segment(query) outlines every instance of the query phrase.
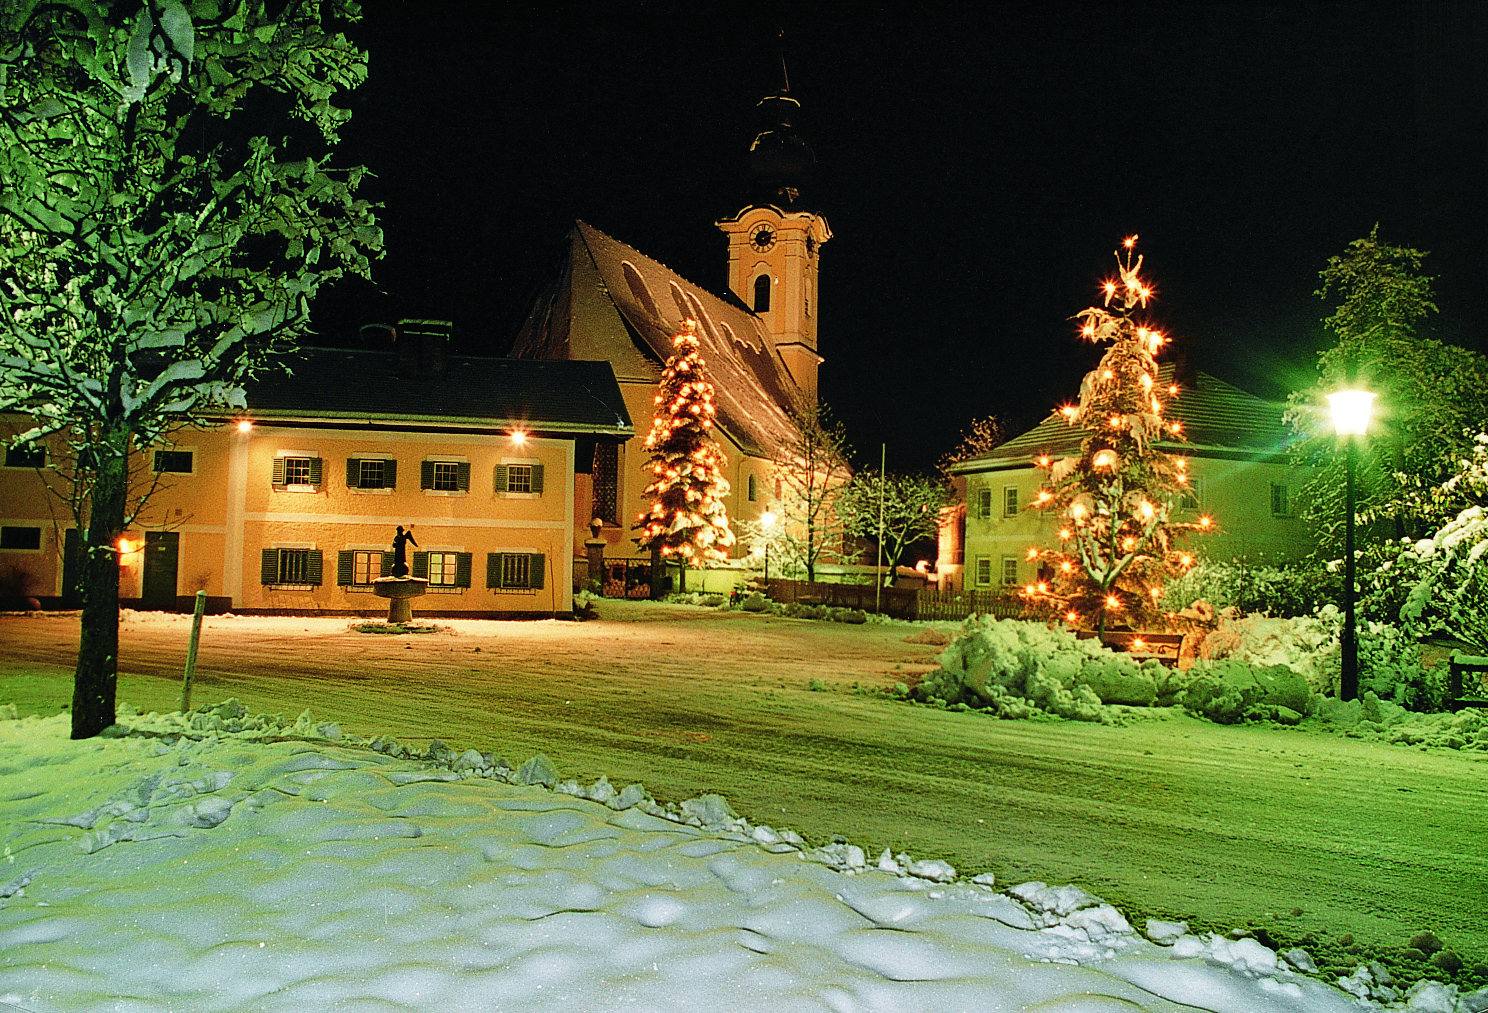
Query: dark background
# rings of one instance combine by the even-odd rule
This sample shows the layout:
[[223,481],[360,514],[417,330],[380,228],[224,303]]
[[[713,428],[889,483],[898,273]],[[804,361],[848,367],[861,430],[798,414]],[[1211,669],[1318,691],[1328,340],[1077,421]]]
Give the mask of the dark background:
[[891,469],[928,468],[977,416],[1000,414],[1019,432],[1071,395],[1099,352],[1078,342],[1069,317],[1093,301],[1121,237],[1134,232],[1160,296],[1152,312],[1198,367],[1268,398],[1309,384],[1328,306],[1314,296],[1319,269],[1378,222],[1385,241],[1427,250],[1441,308],[1422,333],[1482,350],[1476,297],[1488,270],[1488,88],[1483,71],[1488,19],[1481,4],[1003,5],[983,15],[861,12],[835,18],[754,4],[743,17],[657,4],[562,7],[543,13],[492,5],[374,1],[352,35],[371,52],[371,79],[350,98],[354,115],[335,160],[372,169],[364,194],[382,203],[388,255],[375,266],[374,284],[345,281],[319,298],[315,324],[327,342],[354,342],[360,324],[410,317],[452,318],[459,347],[471,353],[504,355],[538,290],[554,275],[568,230],[579,217],[716,292],[724,288],[725,238],[712,224],[747,203],[746,151],[755,131],[754,103],[776,85],[780,27],[790,79],[819,168],[802,205],[826,216],[836,237],[821,252],[821,389],[866,464],[886,441]]

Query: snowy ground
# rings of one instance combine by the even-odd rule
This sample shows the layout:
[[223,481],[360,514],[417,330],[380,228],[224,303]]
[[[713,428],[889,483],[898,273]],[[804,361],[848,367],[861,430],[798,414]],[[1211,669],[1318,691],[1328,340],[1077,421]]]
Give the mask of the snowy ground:
[[[201,714],[187,735],[179,718],[124,719],[147,734],[71,743],[64,716],[0,721],[0,1002],[34,1013],[133,1011],[467,1011],[768,1009],[796,1011],[1031,1010],[1065,1013],[1201,1010],[1245,1012],[1355,1010],[1373,1005],[1298,972],[1253,940],[1199,939],[1168,923],[1146,926],[1165,946],[1134,932],[1117,911],[1072,888],[1027,884],[1007,892],[957,879],[944,863],[863,854],[849,844],[803,852],[786,832],[749,826],[710,795],[667,813],[637,790],[519,783],[550,778],[540,762],[513,772],[472,751],[433,762],[354,744],[328,726],[260,727]],[[1477,999],[1425,984],[1403,999],[1419,1010],[1480,1010]]]

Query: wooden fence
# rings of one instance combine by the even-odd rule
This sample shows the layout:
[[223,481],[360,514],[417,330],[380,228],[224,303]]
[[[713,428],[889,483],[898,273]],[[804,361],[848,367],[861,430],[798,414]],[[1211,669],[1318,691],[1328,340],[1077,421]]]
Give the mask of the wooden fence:
[[959,621],[974,613],[1002,618],[1019,618],[1026,614],[1024,602],[993,591],[938,591],[930,589],[877,588],[872,584],[848,584],[772,579],[768,583],[766,594],[773,601],[860,609],[867,612],[877,612],[897,618],[906,619]]

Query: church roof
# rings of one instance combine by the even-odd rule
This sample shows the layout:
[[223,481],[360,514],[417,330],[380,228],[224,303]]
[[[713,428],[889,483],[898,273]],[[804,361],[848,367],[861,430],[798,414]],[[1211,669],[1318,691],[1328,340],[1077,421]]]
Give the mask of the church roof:
[[274,417],[499,429],[518,427],[537,433],[630,436],[635,431],[609,363],[538,361],[450,356],[442,372],[400,372],[397,354],[388,351],[304,348],[288,360],[292,374],[273,374],[249,383],[245,391],[249,413]]
[[[1182,422],[1184,441],[1158,440],[1153,445],[1165,451],[1199,457],[1281,460],[1293,436],[1282,417],[1285,405],[1264,400],[1205,373],[1197,371],[1189,382],[1180,382],[1178,394],[1169,398],[1165,415]],[[1003,470],[1031,466],[1034,458],[1043,455],[1062,457],[1077,453],[1088,431],[1071,425],[1057,412],[1034,427],[985,453],[958,463],[949,470],[959,474]],[[1158,370],[1159,387],[1173,384],[1174,364],[1164,362]]]
[[514,358],[608,360],[620,381],[657,382],[683,318],[696,319],[706,373],[714,385],[718,424],[750,456],[775,457],[794,429],[784,409],[800,393],[780,363],[762,321],[731,296],[721,297],[686,279],[659,262],[580,220],[570,235],[570,244],[559,277],[537,300],[510,353]]

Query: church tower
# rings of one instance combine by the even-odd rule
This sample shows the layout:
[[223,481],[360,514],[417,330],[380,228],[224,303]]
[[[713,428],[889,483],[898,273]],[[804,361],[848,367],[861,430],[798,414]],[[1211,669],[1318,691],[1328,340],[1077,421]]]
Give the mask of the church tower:
[[814,399],[817,393],[817,371],[822,360],[817,351],[819,249],[832,235],[825,219],[800,207],[800,189],[814,165],[814,154],[792,125],[801,105],[791,94],[782,56],[779,88],[759,101],[760,128],[749,150],[749,166],[754,186],[753,201],[731,217],[715,223],[728,237],[728,286],[761,319],[772,340],[778,358],[797,386]]

